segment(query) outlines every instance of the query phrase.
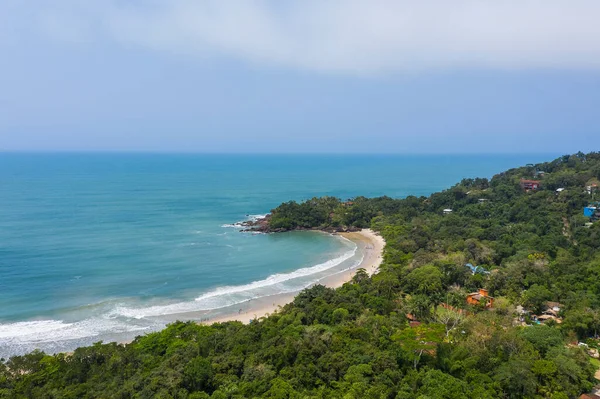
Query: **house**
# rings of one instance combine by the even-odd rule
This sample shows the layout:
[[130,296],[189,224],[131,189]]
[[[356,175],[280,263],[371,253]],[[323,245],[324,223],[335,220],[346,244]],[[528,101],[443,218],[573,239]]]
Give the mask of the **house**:
[[584,216],[588,217],[592,217],[594,214],[597,208],[594,206],[586,206],[588,207],[584,207],[583,214]]
[[540,181],[534,180],[521,179],[520,181],[520,185],[522,189],[527,190],[536,190],[540,187],[541,183]]
[[545,309],[540,316],[533,316],[533,319],[540,323],[544,323],[550,320],[552,320],[559,324],[562,323],[562,319],[558,316],[562,305],[557,302],[552,302],[550,301],[545,303]]
[[600,217],[600,207],[595,204],[593,205],[589,205],[583,209],[583,215],[590,218],[590,221],[594,222],[594,221],[599,219]]
[[587,193],[591,195],[592,194],[597,191],[600,184],[600,181],[597,179],[593,178],[589,180],[588,180],[586,184],[586,189]]
[[600,390],[598,386],[597,386],[590,391],[592,392],[585,393],[578,397],[581,399],[600,399]]
[[545,303],[547,310],[550,310],[556,313],[560,312],[560,308],[563,306],[560,303],[556,302],[549,301]]
[[475,275],[476,273],[483,274],[490,274],[490,272],[484,269],[480,266],[474,266],[473,264],[469,263],[465,264],[465,266],[469,268],[471,271],[472,275]]
[[483,198],[481,198],[479,199],[478,200],[479,203],[484,203],[490,200]]
[[559,318],[553,315],[547,314],[543,314],[541,315],[536,317],[537,321],[541,322],[539,323],[544,323],[550,320],[554,320],[555,322],[559,324],[562,323],[562,319]]
[[443,214],[446,215],[450,214],[452,213],[452,209],[447,208],[443,210]]
[[480,288],[477,292],[471,293],[467,295],[466,302],[471,305],[478,305],[483,300],[485,300],[485,308],[492,308],[493,304],[494,298],[490,296],[488,290]]
[[556,191],[558,193],[560,193],[566,189],[564,188],[557,188]]

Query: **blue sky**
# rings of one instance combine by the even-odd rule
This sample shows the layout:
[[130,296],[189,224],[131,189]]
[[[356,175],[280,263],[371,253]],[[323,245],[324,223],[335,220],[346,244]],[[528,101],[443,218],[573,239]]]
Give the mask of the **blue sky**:
[[481,0],[365,1],[215,1],[147,1],[5,0],[0,3],[0,149],[24,151],[106,151],[279,152],[490,153],[501,152],[565,153],[598,150],[600,87],[600,3],[596,0],[506,0],[501,2]]

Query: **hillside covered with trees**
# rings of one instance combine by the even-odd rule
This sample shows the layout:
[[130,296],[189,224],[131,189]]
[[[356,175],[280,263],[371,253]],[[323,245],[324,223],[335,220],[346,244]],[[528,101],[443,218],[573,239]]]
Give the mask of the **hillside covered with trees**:
[[[285,203],[273,210],[267,224],[270,230],[372,228],[387,240],[380,272],[370,277],[360,269],[351,282],[336,290],[317,285],[304,291],[277,313],[247,325],[235,321],[207,326],[180,322],[124,345],[102,343],[76,350],[73,354],[47,355],[39,351],[0,362],[0,398],[292,398],[397,398],[575,398],[598,383],[593,376],[600,363],[594,359],[600,325],[600,222],[591,223],[582,210],[594,201],[600,178],[600,153],[578,154],[545,163],[512,169],[488,179],[466,179],[451,188],[428,197],[335,199],[330,197]],[[535,188],[528,188],[528,181],[540,182]]]

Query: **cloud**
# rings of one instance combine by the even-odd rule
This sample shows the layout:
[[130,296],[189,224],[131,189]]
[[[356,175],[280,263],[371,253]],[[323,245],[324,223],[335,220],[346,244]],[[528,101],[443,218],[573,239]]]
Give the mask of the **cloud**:
[[487,68],[498,69],[600,69],[600,1],[596,0],[341,0],[271,0],[208,0],[140,1],[126,2],[115,0],[96,1],[50,0],[38,10],[38,17],[46,21],[41,27],[50,31],[49,36],[59,38],[66,36],[72,40],[73,34],[85,28],[86,36],[93,26],[97,40],[109,40],[124,46],[137,46],[163,52],[205,57],[226,57],[261,66],[282,67],[323,72],[354,74],[376,74],[407,71]]

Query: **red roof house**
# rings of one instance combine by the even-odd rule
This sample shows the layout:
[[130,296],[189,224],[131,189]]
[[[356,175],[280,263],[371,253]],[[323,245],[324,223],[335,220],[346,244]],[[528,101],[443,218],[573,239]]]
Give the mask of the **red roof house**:
[[526,190],[536,190],[540,187],[541,183],[540,181],[534,180],[520,179],[520,187]]

